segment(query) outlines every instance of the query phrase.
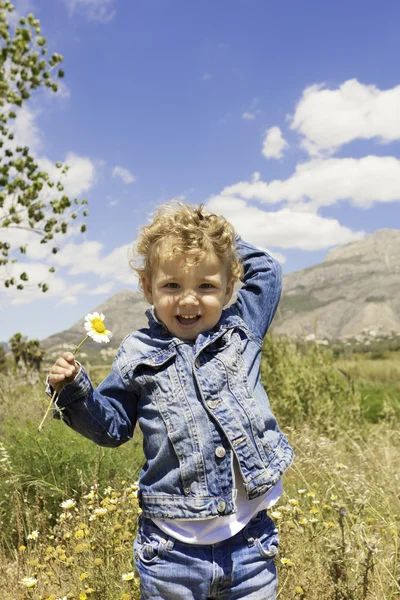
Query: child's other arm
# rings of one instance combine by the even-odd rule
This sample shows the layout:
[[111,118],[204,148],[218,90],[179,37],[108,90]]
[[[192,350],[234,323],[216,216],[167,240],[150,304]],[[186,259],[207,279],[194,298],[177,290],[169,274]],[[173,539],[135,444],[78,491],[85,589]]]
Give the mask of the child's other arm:
[[244,268],[243,286],[238,292],[236,301],[233,306],[237,309],[241,317],[257,337],[262,341],[273,319],[280,299],[282,284],[282,271],[279,263],[266,252],[259,249],[244,241],[237,235],[235,239],[237,249]]
[[[111,373],[95,390],[89,377],[82,366],[73,381],[68,382],[59,392],[55,402],[55,418],[62,419],[74,430],[101,446],[116,447],[131,439],[137,418],[137,395],[122,375],[116,358],[113,365]],[[53,381],[51,375],[46,392],[51,396],[54,391],[49,383]]]

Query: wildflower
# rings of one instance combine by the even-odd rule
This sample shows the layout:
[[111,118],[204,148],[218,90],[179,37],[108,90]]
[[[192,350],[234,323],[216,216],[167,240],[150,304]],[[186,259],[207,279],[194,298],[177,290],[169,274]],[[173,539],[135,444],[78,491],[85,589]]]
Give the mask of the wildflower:
[[113,490],[114,489],[110,486],[106,487],[103,493],[107,496],[111,494]]
[[34,540],[36,540],[37,539],[39,535],[39,531],[38,530],[34,530],[31,534],[28,534],[27,539]]
[[80,593],[78,598],[80,599],[78,600],[87,600],[87,596],[86,593],[82,592],[83,593]]
[[80,538],[84,537],[85,534],[83,530],[79,529],[75,532],[75,538]]
[[36,586],[38,580],[32,577],[24,577],[21,581],[20,579],[20,583],[28,588],[32,588]]
[[279,511],[273,511],[271,514],[272,518],[278,520],[282,518],[282,513]]
[[96,517],[101,517],[107,514],[108,510],[107,508],[98,508],[93,511],[93,515]]
[[[74,355],[76,356],[81,347],[90,337],[95,341],[99,343],[104,342],[109,342],[112,336],[111,331],[107,330],[103,322],[104,320],[104,314],[95,312],[94,313],[90,313],[85,316],[85,327],[87,335],[85,337],[74,349]],[[38,427],[38,431],[40,432],[53,403],[57,392],[54,391],[44,416]]]
[[309,521],[311,523],[317,523],[319,520],[316,518],[310,518]]
[[91,489],[91,491],[87,494],[82,497],[85,499],[90,500],[95,498],[95,494],[93,489]]
[[299,489],[298,492],[299,495],[301,495],[305,494],[307,490],[303,489]]
[[334,466],[338,469],[341,470],[348,469],[349,467],[342,463],[338,463]]
[[61,505],[60,505],[63,509],[68,510],[76,506],[76,501],[72,499],[69,499],[61,503]]
[[281,558],[281,561],[282,565],[289,567],[293,567],[295,566],[293,562],[289,559],[285,558]]
[[122,574],[122,580],[125,581],[129,581],[134,579],[134,572],[130,572]]
[[327,524],[328,527],[331,528],[335,527],[335,523],[333,521],[329,521]]
[[79,578],[81,581],[87,578],[89,574],[87,573],[89,572],[82,572],[79,577]]
[[94,560],[94,564],[97,566],[99,566],[103,565],[103,559],[99,558],[95,558]]
[[77,544],[74,549],[75,553],[79,554],[83,552],[89,548],[89,546],[87,543],[83,542],[84,543]]
[[131,595],[126,593],[123,593],[121,597],[121,600],[131,600]]
[[88,335],[95,341],[100,343],[103,342],[109,342],[113,334],[108,330],[106,328],[103,322],[104,320],[104,314],[95,312],[94,313],[86,315],[85,320],[86,321],[84,325]]
[[294,499],[289,499],[289,504],[291,504],[293,506],[297,506],[298,504],[298,500]]
[[318,513],[318,509],[314,507],[313,506],[310,510],[311,513],[316,514]]
[[20,547],[19,545],[19,552],[21,552],[21,553],[25,551],[26,550],[26,546],[25,545],[21,545]]

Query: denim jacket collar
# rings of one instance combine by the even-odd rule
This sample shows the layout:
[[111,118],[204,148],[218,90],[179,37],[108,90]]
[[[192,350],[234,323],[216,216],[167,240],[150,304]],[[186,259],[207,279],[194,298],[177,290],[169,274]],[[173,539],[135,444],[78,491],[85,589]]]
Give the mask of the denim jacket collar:
[[[210,344],[230,329],[241,329],[249,339],[253,337],[246,323],[236,314],[228,308],[222,311],[221,317],[216,325],[212,329],[199,334],[193,344],[196,351],[196,355],[204,348]],[[152,336],[165,340],[171,339],[170,346],[175,346],[184,343],[188,342],[173,336],[164,323],[157,318],[153,304],[145,313],[148,319],[149,327]]]

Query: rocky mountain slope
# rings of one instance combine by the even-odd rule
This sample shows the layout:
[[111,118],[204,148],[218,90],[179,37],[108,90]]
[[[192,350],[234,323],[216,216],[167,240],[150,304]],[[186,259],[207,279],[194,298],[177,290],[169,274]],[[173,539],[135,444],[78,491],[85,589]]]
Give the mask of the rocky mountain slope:
[[400,331],[400,230],[383,229],[362,239],[329,251],[324,261],[320,264],[285,276],[284,281],[284,291],[277,316],[274,321],[274,331],[296,336],[313,332],[317,327],[318,337],[335,338],[344,338],[353,336],[365,330],[370,330],[380,333],[389,333],[393,331]]
[[[361,240],[331,250],[321,264],[284,276],[282,298],[273,325],[274,332],[300,337],[314,332],[316,327],[318,337],[332,339],[349,337],[360,333],[364,330],[386,333],[400,330],[400,230],[385,229],[365,237]],[[107,319],[107,326],[113,333],[112,347],[117,348],[122,339],[131,331],[148,325],[144,312],[149,306],[141,292],[122,290],[94,309],[104,313]],[[82,338],[84,318],[69,329],[49,337],[41,342],[46,349],[64,348],[70,349],[72,344],[77,344]],[[87,342],[85,350],[96,346],[98,351],[99,345]]]

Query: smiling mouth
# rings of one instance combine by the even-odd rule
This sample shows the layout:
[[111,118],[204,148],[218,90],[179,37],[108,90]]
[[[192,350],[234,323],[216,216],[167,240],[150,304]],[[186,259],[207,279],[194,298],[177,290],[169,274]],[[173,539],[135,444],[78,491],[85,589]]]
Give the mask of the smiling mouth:
[[185,317],[182,315],[177,315],[176,318],[181,328],[188,329],[192,328],[198,321],[201,317],[202,316],[198,315],[191,317]]

